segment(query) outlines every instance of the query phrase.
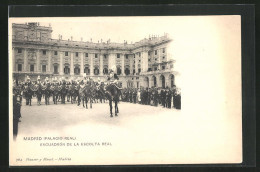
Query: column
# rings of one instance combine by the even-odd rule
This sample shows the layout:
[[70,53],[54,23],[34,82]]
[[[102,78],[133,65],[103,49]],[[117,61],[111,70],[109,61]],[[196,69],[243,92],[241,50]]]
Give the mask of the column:
[[41,72],[40,61],[40,50],[36,50],[36,59],[37,57],[36,63],[36,67],[37,65],[36,70],[37,72]]
[[137,74],[138,73],[138,69],[139,57],[140,56],[136,55],[135,60],[135,73]]
[[123,54],[122,57],[122,62],[121,60],[122,64],[122,74],[124,77],[125,73],[124,61],[125,59],[125,54]]
[[142,54],[142,70],[143,72],[147,72],[148,70],[148,51],[144,51]]
[[24,60],[23,71],[26,72],[27,72],[28,56],[27,53],[27,49],[24,49]]
[[52,51],[50,51],[52,50],[48,51],[48,72],[51,73],[51,55]]
[[12,72],[16,71],[16,67],[15,56],[15,52],[16,50],[13,46],[12,51],[12,68],[13,66]]
[[152,76],[147,77],[149,78],[149,87],[150,89],[153,85],[154,87],[154,81]]
[[158,49],[157,51],[158,61],[159,63],[158,68],[160,71],[161,67],[161,63],[160,65],[161,61],[161,54],[160,56],[161,52],[161,49]]
[[92,70],[94,70],[93,63],[93,58],[95,57],[92,57],[96,55],[92,53],[90,54],[89,55],[90,70],[90,76],[93,76],[94,71]]
[[[71,54],[71,58],[70,61],[71,59],[70,64],[70,75],[73,76],[74,74],[74,53],[73,52],[69,53]],[[80,71],[81,73],[81,68]],[[80,54],[81,54],[81,53],[80,52]]]
[[103,76],[103,54],[100,54],[100,75]]
[[[81,52],[80,55],[80,75],[83,76],[84,70],[84,57],[83,59],[84,55],[83,57],[84,53],[85,52]],[[74,69],[72,69],[73,71],[74,73]]]
[[130,73],[131,76],[133,72],[133,56],[132,55],[128,55],[129,60],[130,64],[129,62],[130,66],[130,69],[129,67]]
[[64,74],[63,63],[63,52],[59,52],[60,57],[60,61],[59,70],[60,70],[59,74],[62,75]]

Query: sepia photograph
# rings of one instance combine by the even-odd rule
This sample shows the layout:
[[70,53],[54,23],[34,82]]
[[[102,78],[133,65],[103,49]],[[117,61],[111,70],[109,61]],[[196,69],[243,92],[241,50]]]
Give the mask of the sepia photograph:
[[237,15],[223,15],[221,16],[178,16],[94,17],[53,17],[29,18],[9,17],[9,24],[9,138],[9,158],[10,166],[96,165],[176,164],[242,163],[242,109],[241,86],[241,17]]

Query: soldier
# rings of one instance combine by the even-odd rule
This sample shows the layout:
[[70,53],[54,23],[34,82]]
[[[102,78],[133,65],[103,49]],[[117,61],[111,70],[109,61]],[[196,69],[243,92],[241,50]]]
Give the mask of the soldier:
[[119,79],[117,75],[114,71],[116,70],[116,68],[114,65],[110,70],[109,75],[107,80],[108,80],[110,84],[116,84],[117,85]]
[[41,80],[39,75],[36,82],[37,90],[36,90],[37,104],[40,105],[41,105],[41,100],[42,96],[41,89]]
[[136,104],[137,94],[137,89],[136,87],[133,91],[133,98],[134,104]]
[[158,88],[155,87],[154,96],[154,105],[157,106],[158,106],[158,98],[159,100]]
[[15,141],[18,133],[18,122],[22,122],[20,121],[21,115],[21,107],[20,96],[17,91],[15,87],[14,85],[13,90],[13,138]]
[[167,91],[166,98],[166,106],[167,108],[171,108],[171,99],[172,95],[171,90],[167,87],[166,86]]
[[165,107],[165,96],[166,98],[165,94],[166,96],[165,91],[163,88],[161,91],[161,96],[160,94],[161,98],[161,102],[163,107]]

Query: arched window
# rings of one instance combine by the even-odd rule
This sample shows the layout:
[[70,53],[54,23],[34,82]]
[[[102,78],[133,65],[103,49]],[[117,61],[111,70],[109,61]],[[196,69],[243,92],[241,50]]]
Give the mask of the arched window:
[[121,73],[121,68],[119,67],[117,67],[117,75],[120,75]]
[[130,74],[130,72],[129,68],[126,68],[125,70],[125,74],[128,75]]
[[108,69],[106,68],[103,69],[103,74],[108,74]]
[[87,65],[84,69],[84,73],[88,75],[89,75],[90,71],[89,67]]
[[67,66],[65,66],[64,69],[64,74],[69,74],[70,72],[70,68]]
[[80,73],[80,69],[77,65],[74,69],[74,73],[75,75],[79,75]]
[[94,75],[98,75],[99,73],[99,68],[97,67],[95,67],[94,71]]

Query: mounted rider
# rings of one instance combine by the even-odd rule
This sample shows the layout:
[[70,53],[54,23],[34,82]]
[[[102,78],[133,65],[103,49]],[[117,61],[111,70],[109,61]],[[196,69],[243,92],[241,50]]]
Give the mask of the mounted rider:
[[109,85],[114,85],[119,89],[123,89],[118,86],[118,82],[119,78],[115,72],[116,70],[116,66],[114,66],[110,69],[108,79],[107,78],[108,84]]

